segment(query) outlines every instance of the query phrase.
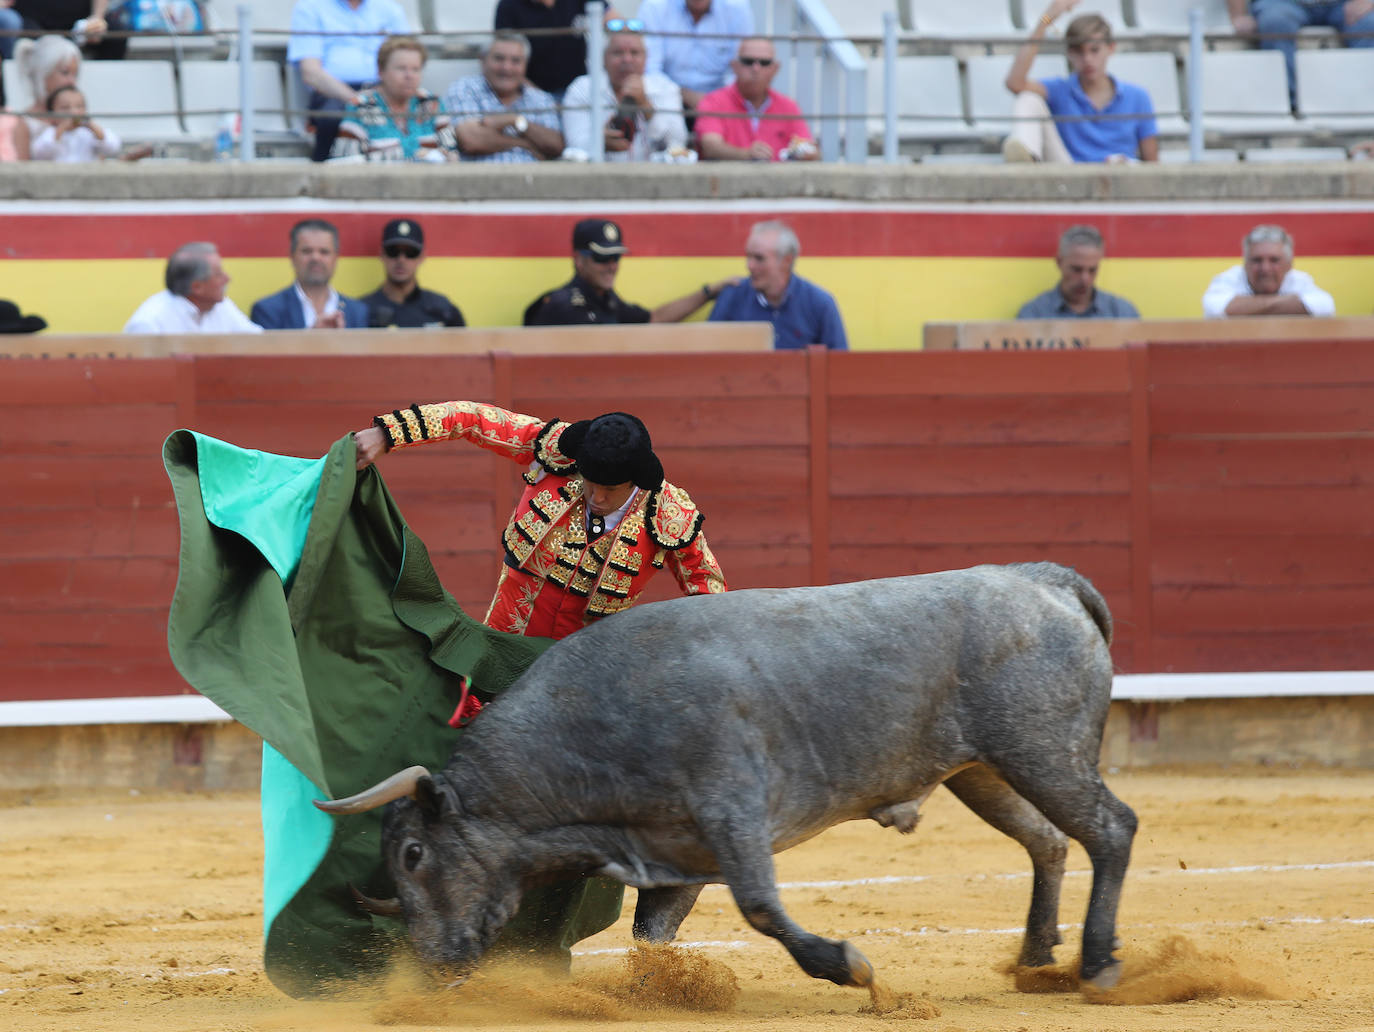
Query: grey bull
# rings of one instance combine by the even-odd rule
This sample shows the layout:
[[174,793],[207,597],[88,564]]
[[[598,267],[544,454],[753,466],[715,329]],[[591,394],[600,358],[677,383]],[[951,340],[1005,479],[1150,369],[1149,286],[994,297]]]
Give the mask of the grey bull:
[[814,935],[793,922],[781,904],[771,856],[846,820],[868,818],[908,833],[916,826],[920,805],[941,783],[986,821],[1027,848],[1035,874],[1020,964],[1052,964],[1068,835],[1082,844],[1093,865],[1093,883],[1082,939],[1081,979],[1100,988],[1116,984],[1115,919],[1137,819],[1104,784],[1097,768],[1112,679],[1110,614],[1098,591],[1075,571],[1049,563],[998,566],[808,588],[747,590],[647,604],[590,627],[556,644],[475,720],[441,773],[411,767],[356,797],[316,804],[333,813],[352,813],[394,800],[384,820],[383,851],[410,936],[423,958],[458,972],[471,969],[516,910],[523,890],[561,876],[607,875],[639,890],[633,929],[636,940],[670,942],[705,883],[725,882],[750,925],[781,942],[806,972],[845,985],[868,985],[873,967],[851,944]]

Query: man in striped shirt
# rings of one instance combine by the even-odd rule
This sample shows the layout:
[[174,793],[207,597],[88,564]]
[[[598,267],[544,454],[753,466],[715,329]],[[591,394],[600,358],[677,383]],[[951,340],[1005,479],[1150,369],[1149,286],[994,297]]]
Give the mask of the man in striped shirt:
[[482,73],[457,80],[450,87],[445,100],[452,119],[451,129],[462,160],[504,163],[523,163],[557,158],[563,151],[564,141],[554,97],[524,81],[531,44],[523,35],[499,32],[485,42],[481,62]]

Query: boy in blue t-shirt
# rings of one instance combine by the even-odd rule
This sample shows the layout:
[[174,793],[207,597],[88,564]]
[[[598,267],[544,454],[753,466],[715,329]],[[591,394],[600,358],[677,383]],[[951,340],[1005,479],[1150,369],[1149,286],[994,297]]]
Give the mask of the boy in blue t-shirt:
[[1072,20],[1065,34],[1068,61],[1074,75],[1033,81],[1027,75],[1045,33],[1058,16],[1074,8],[1081,0],[1054,0],[1031,30],[1029,39],[1018,52],[1004,83],[1017,96],[1013,106],[1014,128],[1003,144],[1003,154],[1007,161],[1100,162],[1154,161],[1158,159],[1157,129],[1151,99],[1143,88],[1116,80],[1107,73],[1107,62],[1115,50],[1110,24],[1098,14],[1084,14]]

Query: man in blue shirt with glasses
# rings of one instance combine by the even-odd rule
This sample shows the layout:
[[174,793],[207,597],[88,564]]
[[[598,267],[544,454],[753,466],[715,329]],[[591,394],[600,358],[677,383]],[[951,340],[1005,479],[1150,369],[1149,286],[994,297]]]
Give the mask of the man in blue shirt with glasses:
[[800,251],[799,239],[789,227],[779,221],[764,221],[753,226],[746,245],[746,258],[749,280],[723,289],[709,317],[711,321],[768,321],[774,326],[774,348],[780,350],[803,349],[812,344],[822,344],[832,350],[848,350],[847,338],[838,307],[832,294],[793,273],[793,268]]

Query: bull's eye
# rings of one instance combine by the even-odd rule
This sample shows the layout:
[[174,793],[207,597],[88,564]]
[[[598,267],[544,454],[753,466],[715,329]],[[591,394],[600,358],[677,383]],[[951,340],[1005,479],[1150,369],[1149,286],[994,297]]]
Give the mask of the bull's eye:
[[407,871],[414,871],[421,859],[424,851],[422,846],[418,843],[412,842],[405,847],[403,854],[403,862]]

